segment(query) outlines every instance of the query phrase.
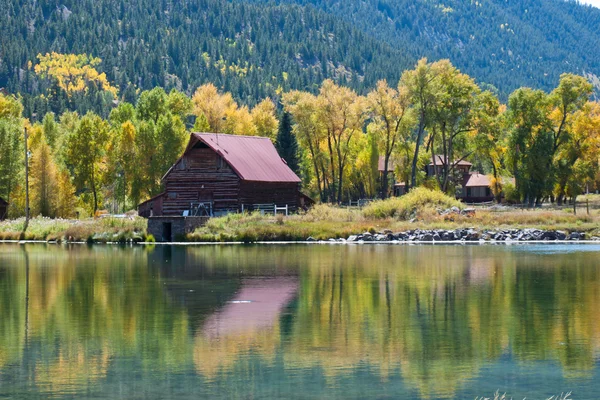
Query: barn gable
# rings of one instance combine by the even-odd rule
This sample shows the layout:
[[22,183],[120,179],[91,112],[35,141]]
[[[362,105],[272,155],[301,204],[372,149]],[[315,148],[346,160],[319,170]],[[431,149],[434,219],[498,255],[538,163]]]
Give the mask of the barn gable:
[[220,215],[224,213],[258,209],[266,205],[284,207],[290,211],[297,210],[299,203],[299,178],[280,157],[270,139],[261,137],[203,133],[193,133],[183,154],[162,178],[165,192],[141,204],[138,209],[140,215],[148,217],[153,216]]
[[263,137],[205,133],[192,133],[184,154],[163,177],[164,181],[174,169],[185,169],[190,167],[186,164],[186,156],[197,149],[206,148],[213,150],[215,157],[204,155],[203,160],[208,163],[220,163],[219,156],[236,173],[241,180],[256,182],[279,182],[300,183],[300,179],[287,165],[279,155],[270,139]]

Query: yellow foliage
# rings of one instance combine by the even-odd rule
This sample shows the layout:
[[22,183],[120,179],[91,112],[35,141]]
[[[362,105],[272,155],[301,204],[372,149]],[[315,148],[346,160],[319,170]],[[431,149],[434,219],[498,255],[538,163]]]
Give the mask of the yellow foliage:
[[0,93],[0,118],[18,118],[22,115],[23,107],[18,99],[13,96],[7,95]]
[[63,54],[52,52],[44,55],[40,54],[37,56],[39,63],[34,68],[36,74],[55,80],[59,87],[69,95],[75,92],[87,92],[90,83],[95,83],[104,90],[111,93],[116,97],[118,92],[117,88],[111,85],[108,81],[105,73],[98,72],[95,68],[102,60],[85,54]]
[[225,128],[224,120],[229,112],[230,115],[233,110],[237,109],[237,105],[230,93],[220,94],[215,85],[209,83],[199,87],[195,92],[192,98],[193,108],[193,113],[198,117],[203,114],[206,118],[212,132],[217,133],[223,132]]
[[57,169],[51,154],[50,149],[43,136],[33,153],[31,160],[31,189],[32,199],[31,206],[33,215],[41,215],[47,217],[53,217],[56,215],[57,193]]
[[75,188],[72,184],[70,174],[66,170],[62,170],[58,173],[57,180],[58,194],[56,204],[56,217],[65,218],[73,217],[75,213],[76,202],[75,193]]
[[276,117],[275,110],[275,105],[271,99],[267,98],[262,101],[252,109],[251,113],[252,121],[255,127],[256,133],[259,136],[268,137],[274,140],[277,133],[279,123]]
[[240,108],[236,107],[231,107],[226,110],[224,125],[224,132],[229,134],[246,135],[252,136],[256,135],[256,128],[253,123],[251,114],[246,105]]

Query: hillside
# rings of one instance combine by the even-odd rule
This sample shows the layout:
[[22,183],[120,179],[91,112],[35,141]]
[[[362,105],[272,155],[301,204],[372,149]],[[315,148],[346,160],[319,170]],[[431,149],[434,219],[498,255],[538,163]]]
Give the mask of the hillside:
[[[449,58],[452,63],[481,82],[490,83],[498,88],[502,97],[521,86],[549,89],[557,82],[561,72],[571,72],[587,75],[600,75],[600,52],[596,51],[600,46],[600,9],[579,4],[573,1],[553,0],[481,0],[475,1],[447,0],[283,0],[283,2],[315,6],[332,15],[338,16],[354,24],[364,31],[400,50],[414,59],[425,57],[432,59]],[[592,76],[598,89],[598,80]]]
[[89,53],[104,60],[99,67],[120,90],[121,97],[133,102],[140,89],[162,86],[168,89],[174,87],[189,93],[202,83],[213,82],[242,101],[251,104],[266,96],[276,97],[281,90],[296,89],[314,90],[323,79],[330,77],[363,93],[382,77],[396,82],[402,71],[423,56],[433,59],[448,58],[463,71],[473,76],[485,87],[496,87],[503,101],[513,89],[524,86],[548,89],[553,88],[562,72],[574,72],[587,75],[597,81],[600,73],[600,17],[600,10],[561,0],[484,0],[467,2],[460,0],[281,0],[277,2],[270,0],[130,0],[0,0],[4,20],[0,27],[0,87],[12,93],[22,92],[27,115],[31,113],[30,99],[45,92],[48,83],[38,80],[28,63],[35,64],[37,54],[53,51],[65,53]]
[[121,95],[132,96],[132,87],[144,89],[160,86],[190,91],[209,81],[250,103],[282,89],[317,87],[326,77],[333,77],[358,89],[372,86],[381,76],[397,80],[402,70],[413,63],[400,52],[358,31],[348,23],[310,7],[291,5],[264,5],[222,0],[162,1],[150,0],[43,0],[34,2],[25,0],[0,0],[0,7],[6,17],[0,26],[0,86],[13,93],[18,92],[34,95],[42,91],[33,73],[27,71],[28,61],[35,64],[37,54],[53,51],[64,53],[89,53],[104,60],[99,68],[121,89]]

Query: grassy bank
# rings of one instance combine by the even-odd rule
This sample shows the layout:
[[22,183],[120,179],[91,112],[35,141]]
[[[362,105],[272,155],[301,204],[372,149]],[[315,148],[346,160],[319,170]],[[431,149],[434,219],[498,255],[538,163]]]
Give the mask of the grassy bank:
[[310,237],[319,240],[326,240],[330,238],[346,238],[351,235],[364,232],[403,231],[414,229],[442,229],[475,228],[480,230],[493,229],[515,229],[534,228],[546,230],[556,230],[586,232],[591,236],[600,235],[600,213],[593,209],[588,216],[583,210],[576,216],[569,210],[531,210],[486,208],[477,208],[474,213],[466,214],[445,211],[452,208],[464,209],[465,205],[441,193],[422,189],[417,189],[403,197],[374,202],[362,209],[352,209],[335,207],[326,205],[318,205],[305,214],[286,217],[280,216],[275,217],[256,214],[239,214],[211,219],[206,225],[187,236],[187,240],[199,242],[256,241],[302,241]]
[[[186,240],[193,242],[268,241],[303,241],[310,237],[319,240],[346,238],[351,235],[367,232],[399,231],[414,230],[473,228],[480,230],[537,228],[537,229],[585,232],[592,236],[600,236],[600,211],[595,206],[600,196],[588,198],[593,205],[589,216],[583,208],[575,216],[570,208],[546,210],[542,209],[526,210],[499,207],[477,208],[474,213],[465,214],[457,211],[464,209],[465,205],[441,193],[419,188],[402,197],[373,202],[363,209],[318,205],[306,213],[287,217],[257,214],[234,214],[209,220],[206,225],[187,235]],[[70,220],[35,218],[31,220],[27,231],[23,233],[24,219],[0,222],[0,240],[38,240],[64,242],[71,241],[96,243],[154,241],[146,234],[147,220],[137,217],[127,218],[107,218],[80,220]]]
[[118,242],[139,242],[153,239],[146,236],[147,220],[138,217],[126,218],[106,218],[77,220],[55,219],[37,217],[30,220],[27,231],[23,232],[25,222],[25,218],[0,222],[0,240],[38,240],[64,242],[86,242],[95,243]]

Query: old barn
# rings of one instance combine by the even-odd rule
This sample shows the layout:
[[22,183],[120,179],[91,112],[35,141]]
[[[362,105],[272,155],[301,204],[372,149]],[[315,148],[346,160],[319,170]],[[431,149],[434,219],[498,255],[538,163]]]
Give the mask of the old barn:
[[173,220],[167,217],[187,218],[216,216],[234,212],[258,210],[272,212],[277,208],[291,213],[304,205],[304,201],[310,201],[299,192],[300,180],[280,157],[270,139],[262,137],[204,133],[192,133],[188,144],[183,154],[162,178],[165,191],[159,195],[139,205],[139,215],[146,217],[161,218],[162,224],[172,224],[162,226],[160,237],[175,235],[169,232],[191,231],[198,223],[181,220]]

